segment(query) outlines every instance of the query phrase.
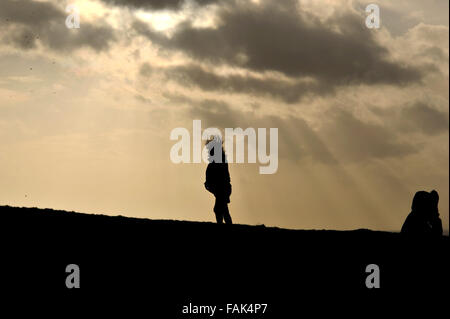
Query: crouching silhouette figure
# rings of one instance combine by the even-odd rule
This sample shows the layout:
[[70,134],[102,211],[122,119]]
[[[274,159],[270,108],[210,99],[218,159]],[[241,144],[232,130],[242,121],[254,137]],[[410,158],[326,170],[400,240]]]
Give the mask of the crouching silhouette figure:
[[209,152],[209,158],[208,156],[209,163],[206,172],[206,177],[205,188],[215,196],[214,212],[216,216],[216,220],[218,224],[222,224],[225,219],[225,224],[232,224],[232,220],[229,212],[228,205],[230,202],[230,196],[232,191],[228,166],[225,153],[223,149],[222,141],[219,137],[215,137],[212,139],[208,140],[206,145]]
[[425,191],[418,191],[414,196],[410,213],[407,217],[402,227],[401,232],[402,233],[415,236],[427,236],[429,235],[438,237],[443,235],[442,220],[439,217],[438,205],[439,199],[439,194],[434,190],[429,193]]

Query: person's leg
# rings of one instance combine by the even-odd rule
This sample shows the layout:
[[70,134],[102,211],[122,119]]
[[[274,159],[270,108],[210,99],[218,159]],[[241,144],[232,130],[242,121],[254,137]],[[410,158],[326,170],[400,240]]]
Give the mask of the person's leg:
[[213,209],[216,216],[216,220],[218,224],[222,224],[223,222],[223,210],[220,199],[216,197],[214,208],[215,209]]
[[216,220],[217,224],[223,224],[223,218],[222,214],[216,212],[215,214],[216,216]]
[[224,208],[224,212],[223,216],[226,224],[232,224],[232,219],[230,213],[229,214],[228,204],[225,203]]

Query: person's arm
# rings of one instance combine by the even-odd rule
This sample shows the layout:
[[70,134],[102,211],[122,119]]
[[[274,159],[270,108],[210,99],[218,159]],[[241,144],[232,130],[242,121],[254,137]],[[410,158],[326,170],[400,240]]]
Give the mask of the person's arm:
[[214,194],[215,190],[215,188],[213,180],[212,172],[212,168],[211,164],[209,164],[206,171],[206,180],[204,184],[205,188],[210,192]]

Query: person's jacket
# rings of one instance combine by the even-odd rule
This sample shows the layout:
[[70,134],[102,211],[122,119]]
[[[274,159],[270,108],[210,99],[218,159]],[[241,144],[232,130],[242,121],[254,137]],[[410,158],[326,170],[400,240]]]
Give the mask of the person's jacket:
[[222,163],[216,163],[212,161],[208,164],[206,172],[206,180],[204,184],[206,189],[215,195],[216,197],[219,196],[229,197],[231,193],[231,189],[230,176],[228,168],[228,164],[225,159],[225,155],[223,153],[222,159]]

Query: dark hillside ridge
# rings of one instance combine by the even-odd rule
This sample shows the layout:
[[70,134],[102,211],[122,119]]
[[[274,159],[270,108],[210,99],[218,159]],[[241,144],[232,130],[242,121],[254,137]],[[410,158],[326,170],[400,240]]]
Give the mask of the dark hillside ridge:
[[[440,294],[441,288],[448,289],[448,258],[449,238],[431,239],[410,239],[396,233],[365,230],[343,231],[321,230],[290,230],[260,226],[232,225],[218,225],[213,223],[142,219],[117,216],[93,215],[45,209],[0,206],[0,217],[2,248],[2,273],[4,279],[1,286],[5,291],[26,291],[63,296],[109,296],[126,300],[137,300],[144,298],[153,311],[164,312],[168,318],[189,318],[180,316],[182,305],[191,302],[199,304],[218,303],[270,303],[269,313],[295,313],[300,299],[305,306],[310,300],[356,296],[370,300],[384,293],[395,295]],[[76,263],[80,267],[81,289],[67,289],[65,285],[65,266]],[[377,264],[380,269],[380,289],[367,289],[365,282],[368,275],[365,270],[368,264]]]

